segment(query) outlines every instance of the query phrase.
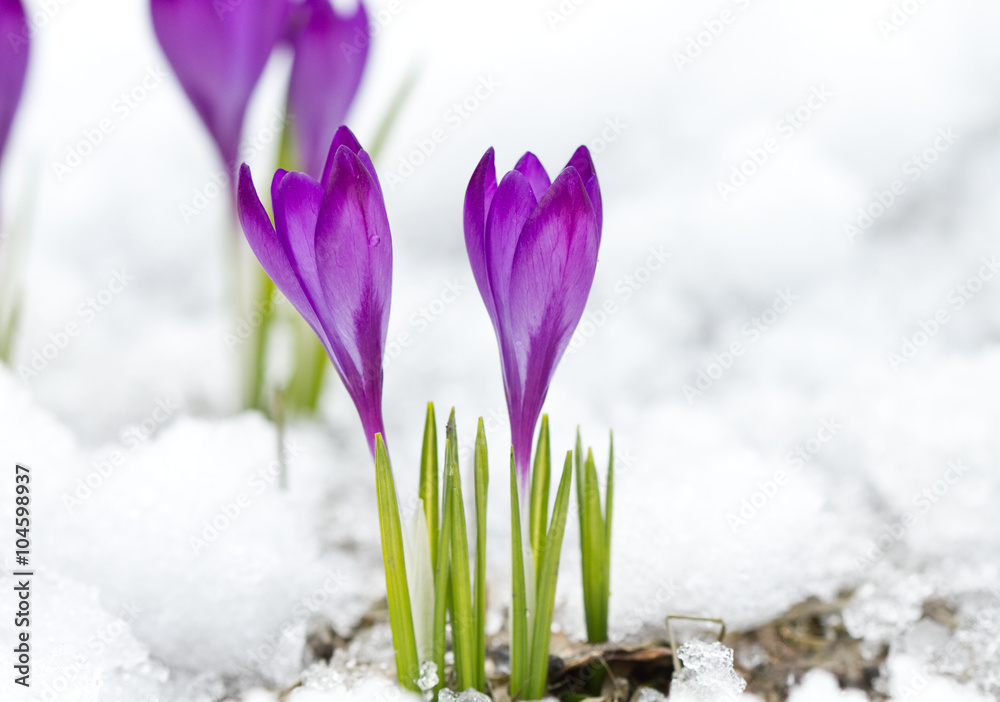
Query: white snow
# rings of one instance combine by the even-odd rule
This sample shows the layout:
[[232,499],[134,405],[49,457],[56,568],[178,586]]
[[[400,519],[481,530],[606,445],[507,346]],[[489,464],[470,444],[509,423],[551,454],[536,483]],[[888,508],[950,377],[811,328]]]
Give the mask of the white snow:
[[442,690],[438,697],[439,702],[490,702],[490,697],[472,688],[457,693],[450,690]]
[[746,687],[746,683],[733,669],[733,650],[718,642],[709,643],[695,639],[681,646],[676,653],[682,664],[681,670],[675,672],[671,686],[670,698],[676,702],[720,702],[737,699]]
[[[891,700],[988,700],[1000,697],[1000,536],[994,509],[1000,496],[1000,286],[997,276],[1000,44],[994,39],[1000,8],[985,0],[932,3],[856,0],[824,5],[792,2],[509,2],[485,7],[456,0],[371,2],[381,28],[351,124],[364,145],[408,68],[422,65],[421,79],[378,163],[393,229],[395,270],[384,407],[403,513],[413,516],[424,405],[436,401],[440,428],[455,404],[466,470],[477,416],[485,417],[493,469],[489,513],[490,619],[500,622],[509,586],[508,424],[493,335],[465,260],[460,212],[467,178],[490,144],[503,171],[529,148],[554,173],[580,143],[590,143],[603,186],[605,226],[598,272],[587,315],[553,382],[547,403],[555,457],[570,447],[578,423],[603,472],[609,429],[614,428],[617,465],[610,624],[613,638],[662,636],[669,612],[723,617],[730,629],[757,626],[806,598],[856,591],[843,616],[870,656],[889,648],[878,683]],[[388,627],[378,622],[323,664],[303,650],[310,628],[326,625],[346,636],[384,592],[372,470],[352,404],[331,372],[320,420],[291,422],[284,443],[290,488],[279,489],[276,429],[258,413],[238,413],[238,354],[225,340],[240,323],[229,313],[223,267],[231,216],[223,197],[205,197],[218,169],[211,143],[169,71],[126,116],[114,111],[121,94],[167,66],[152,37],[146,2],[30,2],[36,21],[29,85],[0,180],[3,223],[29,222],[24,256],[25,306],[13,361],[0,377],[0,525],[13,523],[12,465],[19,460],[32,469],[35,687],[28,692],[0,677],[0,697],[34,702],[65,679],[57,700],[113,702],[272,701],[294,683],[289,702],[399,698]],[[276,148],[270,129],[289,62],[279,56],[255,96],[247,126],[248,158],[259,185],[267,181]],[[580,637],[583,622],[575,510],[567,530],[557,598],[556,626]],[[792,702],[862,699],[816,671],[794,688]],[[54,169],[110,113],[116,126],[67,176]],[[11,671],[13,626],[0,617],[0,669]],[[82,312],[117,274],[125,287],[97,312]],[[439,127],[448,137],[427,157],[412,156]],[[0,553],[11,568],[13,535],[0,531]],[[0,584],[4,612],[12,601],[10,576]],[[762,154],[744,183],[732,174]]]
[[867,702],[868,698],[863,692],[856,690],[841,690],[835,676],[825,671],[815,670],[807,674],[799,686],[794,689],[789,697],[789,702]]

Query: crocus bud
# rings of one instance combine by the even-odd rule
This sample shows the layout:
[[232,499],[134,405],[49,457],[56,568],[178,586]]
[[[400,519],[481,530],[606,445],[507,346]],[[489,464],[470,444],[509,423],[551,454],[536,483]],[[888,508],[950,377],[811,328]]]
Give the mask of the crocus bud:
[[597,177],[588,150],[581,145],[553,183],[537,158],[528,151],[497,185],[492,147],[487,151],[472,176],[466,193],[464,219],[466,246],[474,276],[497,335],[518,476],[523,490],[527,483],[533,435],[553,374],[583,313],[595,273],[602,223],[602,205]]
[[340,15],[328,0],[304,0],[293,12],[292,28],[289,32],[294,51],[288,94],[288,109],[292,121],[299,166],[314,178],[318,177],[326,159],[328,146],[339,126],[345,122],[346,115],[358,89],[367,58],[370,39],[368,15],[360,2],[352,15]]
[[289,10],[289,0],[152,0],[151,5],[155,33],[184,90],[210,133],[231,174],[237,162],[243,124],[248,102],[272,51],[284,34]]
[[271,186],[274,226],[257,194],[248,165],[242,164],[239,175],[238,212],[248,243],[269,276],[319,337],[357,408],[373,457],[376,433],[384,434],[381,405],[384,353],[390,306],[392,262],[392,243],[381,189],[373,164],[350,130],[342,126],[334,137],[320,181],[304,173],[276,171]]
[[9,133],[22,92],[26,73],[29,50],[29,34],[24,10],[19,0],[0,0],[0,163],[2,158]]

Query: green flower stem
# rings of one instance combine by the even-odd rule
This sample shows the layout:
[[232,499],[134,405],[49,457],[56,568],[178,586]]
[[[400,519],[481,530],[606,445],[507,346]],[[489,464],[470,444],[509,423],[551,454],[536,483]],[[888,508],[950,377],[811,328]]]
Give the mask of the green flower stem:
[[582,575],[585,615],[589,643],[599,643],[607,640],[608,615],[608,605],[610,590],[610,549],[614,470],[613,433],[611,437],[605,506],[602,512],[599,484],[592,452],[588,449],[586,460],[582,460],[583,452],[578,430],[574,460],[576,465]]
[[451,540],[452,562],[451,573],[452,601],[452,635],[458,690],[465,690],[476,685],[478,678],[475,669],[477,658],[474,645],[474,627],[472,603],[467,532],[461,482],[457,459],[457,451],[452,447],[447,468],[450,474],[452,536]]
[[402,687],[412,691],[420,691],[415,682],[419,672],[419,666],[409,593],[406,577],[402,535],[398,505],[391,468],[382,435],[376,434],[376,477],[381,538],[386,578],[387,595],[398,677]]
[[438,467],[436,422],[433,403],[428,403],[422,447],[419,484],[419,495],[422,502],[428,529],[428,534],[431,551],[431,563],[437,563],[438,531],[438,488],[439,472]]
[[531,478],[530,527],[530,539],[534,562],[535,573],[539,571],[540,563],[539,559],[548,520],[548,506],[551,477],[551,453],[549,435],[549,424],[547,415],[543,415],[536,449]]
[[[433,571],[433,593],[425,605],[412,601],[406,576],[406,557],[391,469],[381,435],[376,436],[376,475],[390,617],[400,682],[407,689],[415,690],[422,655],[430,658],[436,668],[438,680],[429,696],[435,698],[446,683],[447,624],[450,618],[455,681],[459,690],[473,688],[485,693],[486,549],[486,517],[489,475],[486,436],[483,420],[479,419],[474,456],[476,548],[474,575],[470,574],[469,540],[458,460],[458,445],[454,408],[450,414],[445,430],[443,483],[439,505],[436,419],[433,404],[428,402],[421,458],[419,494],[425,508],[415,516],[427,520],[428,540],[427,549]],[[414,615],[423,616],[413,606],[430,606],[430,651],[417,647]],[[522,570],[522,624],[518,629],[521,636],[527,637]],[[519,649],[526,663],[518,669],[527,675],[527,646]]]
[[573,461],[572,451],[567,453],[563,471],[558,488],[551,521],[542,551],[541,565],[538,577],[538,590],[536,599],[538,611],[535,617],[532,639],[528,681],[525,698],[533,700],[541,699],[545,695],[547,684],[548,660],[552,620],[561,549],[567,518]]
[[369,155],[373,162],[377,160],[386,142],[388,137],[419,78],[421,71],[420,66],[414,66],[404,77],[392,99],[381,121],[371,142],[371,147],[368,151]]
[[487,444],[483,419],[479,418],[474,459],[474,476],[476,519],[475,590],[474,632],[476,689],[484,693],[486,688],[485,663],[486,636],[485,631],[486,605],[486,524],[487,496],[489,477]]
[[524,554],[521,533],[521,519],[519,505],[519,496],[514,455],[512,449],[510,463],[510,488],[512,537],[511,542],[512,568],[511,642],[510,652],[511,656],[510,667],[509,695],[512,700],[520,699],[526,688],[528,677],[528,663],[529,657],[528,644],[526,588],[524,566]]
[[[444,470],[444,476],[442,522],[440,526],[437,549],[435,581],[434,622],[434,662],[436,666],[439,682],[435,689],[435,693],[444,687],[445,677],[446,627],[446,612],[449,606],[448,597],[450,589],[447,585],[450,581],[450,540],[452,531],[451,508],[452,493],[450,486],[450,471]],[[446,465],[450,463],[450,443],[446,442],[445,455]]]
[[305,321],[296,314],[290,320],[293,331],[294,357],[294,368],[286,390],[286,397],[289,409],[298,414],[310,415],[316,413],[323,384],[323,380],[329,361],[326,351],[315,334]]
[[611,555],[612,518],[613,510],[614,482],[614,443],[613,432],[610,432],[609,449],[609,459],[606,483],[604,524],[605,530],[604,547],[604,569],[602,585],[603,589],[601,597],[602,609],[601,619],[602,617],[604,636],[603,640],[607,640],[607,630],[609,614]]
[[270,327],[273,316],[273,296],[275,289],[274,283],[255,259],[250,264],[253,268],[254,287],[256,303],[250,310],[250,316],[256,311],[260,316],[260,322],[253,331],[252,340],[248,397],[248,406],[269,413],[270,404],[267,400],[264,385],[266,366],[267,345]]
[[0,298],[0,362],[10,364],[12,347],[18,333],[22,303],[20,290],[10,292],[11,301],[8,307],[5,299]]
[[589,449],[583,472],[584,486],[577,485],[578,492],[582,492],[584,511],[581,515],[581,540],[584,599],[588,640],[593,642],[606,640],[606,621],[601,619],[601,599],[603,592],[604,568],[606,561],[604,539],[606,533],[602,516],[597,476],[592,453]]
[[0,362],[10,365],[11,356],[20,327],[21,316],[23,309],[23,284],[25,256],[37,209],[39,187],[42,171],[37,162],[31,162],[20,174],[24,188],[11,223],[6,229],[0,219]]

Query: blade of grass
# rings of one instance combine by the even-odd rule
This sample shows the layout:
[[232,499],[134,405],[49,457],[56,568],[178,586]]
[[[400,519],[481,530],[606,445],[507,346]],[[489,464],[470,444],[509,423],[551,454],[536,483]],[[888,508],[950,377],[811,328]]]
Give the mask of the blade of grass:
[[[449,495],[448,506],[450,535],[449,536],[449,565],[448,578],[445,583],[447,608],[451,629],[451,637],[453,656],[457,656],[457,648],[461,645],[456,640],[458,624],[464,617],[464,613],[456,613],[454,594],[454,581],[456,566],[456,562],[454,558],[454,537],[456,532],[454,523],[455,511],[453,505],[455,493],[452,488],[454,479],[450,466],[454,463],[458,467],[458,449],[457,432],[454,407],[452,407],[445,428],[445,446],[443,472],[446,477]],[[458,661],[453,659],[453,672],[457,679]],[[462,500],[462,492],[459,488],[458,495],[460,504],[464,504]],[[455,475],[459,475],[460,471],[456,470]],[[462,512],[464,519],[464,508]]]
[[573,454],[568,451],[553,508],[552,518],[544,545],[538,582],[537,604],[538,610],[535,618],[529,667],[529,676],[525,699],[540,700],[545,695],[547,683],[548,658],[560,555],[567,517],[572,474]]
[[485,662],[486,637],[485,632],[486,598],[486,519],[489,476],[487,443],[483,419],[479,418],[475,447],[474,468],[475,472],[476,538],[475,573],[475,628],[474,632],[476,689],[485,693],[486,685]]
[[438,507],[438,484],[439,478],[438,463],[436,422],[433,403],[429,402],[427,408],[420,466],[419,489],[419,496],[423,503],[431,551],[431,563],[437,563],[437,554],[439,522]]
[[[584,510],[582,516],[583,527],[581,534],[582,562],[585,615],[589,642],[594,643],[606,640],[605,624],[601,620],[601,602],[606,558],[604,545],[605,527],[602,516],[598,480],[592,452],[589,448],[583,472],[584,485],[582,489]],[[582,491],[578,483],[578,494]]]
[[3,328],[0,338],[0,360],[9,363],[19,330],[23,311],[25,266],[23,265],[36,214],[41,170],[37,161],[31,161],[18,175],[24,185],[20,200],[15,207],[13,221],[4,231],[7,235],[0,246],[0,324]]
[[264,391],[266,356],[270,326],[274,311],[273,297],[275,289],[274,283],[260,265],[254,267],[256,298],[254,308],[260,313],[260,322],[254,330],[253,339],[251,382],[248,398],[251,407],[267,412],[267,403],[264,397]]
[[582,576],[584,594],[585,616],[587,612],[587,585],[584,561],[586,557],[586,551],[584,547],[585,535],[587,528],[584,493],[585,485],[583,470],[583,455],[580,428],[578,425],[573,455],[575,474],[575,482],[577,502],[577,512],[580,540]]
[[539,554],[545,535],[548,518],[548,507],[551,467],[551,453],[549,435],[548,415],[543,415],[536,449],[531,478],[530,529],[530,538],[536,573],[539,566]]
[[512,449],[510,465],[511,535],[512,575],[511,634],[510,662],[511,668],[509,693],[512,700],[519,699],[526,686],[528,673],[528,651],[524,556],[521,534],[521,519],[519,507],[519,495],[513,450]]
[[452,555],[451,576],[453,605],[452,634],[458,690],[465,690],[476,685],[475,663],[476,659],[473,641],[474,630],[469,563],[467,532],[461,483],[455,451],[448,469],[451,474],[451,512],[452,526],[451,547]]
[[392,129],[400,115],[402,110],[418,80],[422,71],[422,66],[416,64],[405,76],[394,94],[371,142],[371,147],[367,150],[372,161],[377,161],[380,154]]
[[609,615],[610,577],[610,563],[613,507],[614,485],[614,442],[612,430],[610,437],[609,459],[607,477],[605,497],[605,513],[604,517],[605,533],[605,555],[602,601],[602,617],[606,634]]
[[[0,324],[4,325],[0,330],[0,361],[6,364],[10,362],[11,349],[19,329],[22,304],[22,297],[19,290],[10,293],[12,300],[8,311],[3,310],[3,302],[0,298]],[[1,316],[7,315],[5,322]]]
[[583,530],[584,503],[582,489],[584,485],[583,476],[583,453],[580,429],[578,425],[576,435],[576,440],[573,454],[576,477],[577,495],[578,516],[580,520],[581,534]]
[[295,414],[310,415],[315,414],[322,389],[326,368],[329,364],[329,357],[315,333],[303,319],[296,315],[291,318],[292,338],[294,353],[294,368],[285,390],[289,409]]
[[382,435],[376,433],[376,474],[380,528],[386,579],[387,595],[399,682],[406,690],[419,691],[415,682],[419,668],[403,551],[402,534],[398,505],[391,468]]
[[[433,659],[436,666],[439,682],[435,689],[435,693],[443,687],[445,682],[446,620],[448,605],[450,566],[451,510],[450,471],[445,470],[444,475],[442,520],[438,541],[435,579],[434,628],[433,640],[434,650]],[[451,445],[446,440],[445,457],[446,466],[450,464]]]

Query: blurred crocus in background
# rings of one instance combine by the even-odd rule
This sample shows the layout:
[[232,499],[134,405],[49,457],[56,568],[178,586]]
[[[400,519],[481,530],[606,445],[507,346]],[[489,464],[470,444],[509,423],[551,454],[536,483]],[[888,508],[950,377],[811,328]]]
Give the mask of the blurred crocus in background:
[[328,144],[343,121],[358,89],[367,57],[369,41],[368,16],[360,3],[352,15],[340,16],[328,0],[241,0],[237,2],[210,2],[206,0],[152,0],[152,16],[156,35],[181,84],[213,138],[231,173],[236,167],[247,104],[274,49],[285,40],[294,52],[288,95],[288,108],[299,167],[317,179],[325,160]]
[[318,179],[326,158],[328,145],[345,118],[359,86],[368,55],[369,39],[369,22],[364,6],[360,2],[352,15],[340,16],[328,0],[306,0],[292,10],[289,36],[295,50],[288,91],[288,113],[291,120],[296,154],[300,169]]
[[[229,175],[234,198],[236,189],[235,174],[246,112],[252,94],[273,51],[280,45],[288,45],[293,53],[278,166],[319,179],[331,140],[346,116],[358,89],[367,59],[370,36],[368,16],[361,2],[352,13],[340,15],[329,0],[240,0],[236,3],[201,0],[150,0],[155,33],[180,82],[217,145]],[[316,412],[324,373],[323,351],[302,324],[293,322],[294,340],[293,366],[288,384],[275,384],[274,391],[293,412]],[[266,393],[265,370],[271,319],[269,312],[253,332],[254,340],[245,345],[242,380],[245,405],[263,410],[280,402]],[[251,275],[240,252],[234,250],[231,269],[237,314],[243,318],[254,309],[272,310],[272,285],[258,271]]]
[[[5,149],[24,86],[29,54],[29,31],[24,10],[20,0],[0,0],[0,168],[2,168]],[[9,361],[17,325],[20,305],[20,272],[23,268],[19,264],[8,236],[9,223],[3,220],[3,207],[0,207],[0,258],[0,361]]]
[[154,28],[159,42],[175,72],[181,85],[213,138],[230,175],[236,168],[244,119],[250,97],[274,48],[283,37],[289,12],[288,0],[243,0],[234,3],[199,0],[152,0],[151,7]]
[[0,0],[0,78],[0,164],[1,164],[8,137],[23,89],[27,67],[29,48],[28,30],[25,13],[20,0]]
[[535,155],[527,152],[497,186],[493,148],[488,150],[474,172],[466,192],[464,218],[466,246],[474,276],[497,335],[518,477],[522,490],[526,489],[533,435],[554,371],[583,313],[595,273],[602,226],[602,207],[599,185],[589,151],[582,145],[553,182]]
[[392,263],[392,243],[381,189],[373,164],[350,130],[342,126],[334,137],[320,181],[302,172],[277,170],[271,184],[274,226],[258,196],[247,164],[242,164],[239,175],[238,214],[248,242],[267,274],[317,334],[356,405],[370,449],[374,457],[376,433],[384,433],[381,404],[383,373],[382,366],[390,307]]
[[[249,102],[273,51],[285,35],[290,13],[289,0],[240,0],[236,2],[220,2],[205,0],[151,0],[151,15],[156,36],[183,89],[211,136],[222,159],[229,186],[231,207],[235,204],[237,167],[244,123]],[[253,308],[270,309],[271,289],[236,238],[232,237],[229,259],[224,262],[224,278],[231,287],[233,311],[238,318],[244,318]],[[263,322],[254,328],[250,342],[241,346],[238,378],[243,402],[246,407],[263,408],[264,371],[269,327]]]

